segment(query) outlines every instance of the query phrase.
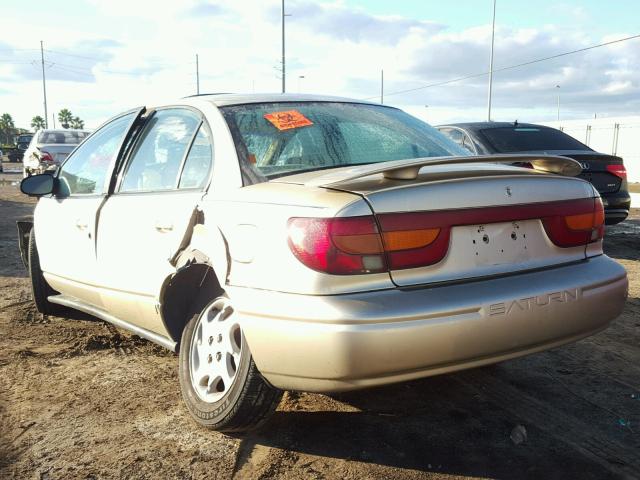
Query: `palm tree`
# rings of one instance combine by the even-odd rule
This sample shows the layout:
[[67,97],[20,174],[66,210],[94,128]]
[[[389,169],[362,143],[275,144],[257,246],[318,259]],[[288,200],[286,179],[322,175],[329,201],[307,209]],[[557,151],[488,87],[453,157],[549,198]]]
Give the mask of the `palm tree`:
[[77,116],[73,117],[70,124],[71,128],[76,129],[83,129],[84,127],[84,121],[82,120]]
[[10,143],[10,138],[15,128],[14,122],[10,114],[5,113],[0,116],[0,131],[3,133],[6,145]]
[[68,129],[73,118],[72,114],[68,109],[64,108],[65,109],[60,110],[58,114],[58,119],[61,124],[63,128]]
[[31,126],[34,130],[43,129],[45,128],[45,120],[40,116],[38,115],[33,117],[31,122]]

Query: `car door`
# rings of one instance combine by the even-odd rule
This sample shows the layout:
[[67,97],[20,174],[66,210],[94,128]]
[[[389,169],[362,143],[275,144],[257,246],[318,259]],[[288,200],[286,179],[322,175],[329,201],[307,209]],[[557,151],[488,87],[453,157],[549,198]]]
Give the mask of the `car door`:
[[165,278],[176,270],[170,262],[187,233],[193,213],[200,201],[207,185],[212,166],[211,132],[199,112],[189,108],[172,107],[157,110],[147,121],[121,173],[116,191],[109,197],[101,211],[98,229],[97,259],[104,304],[112,315],[157,333],[166,334],[157,309],[158,297]]
[[60,169],[57,179],[55,195],[40,199],[34,213],[34,225],[41,266],[45,277],[52,287],[62,293],[99,306],[99,297],[91,286],[95,284],[96,246],[96,221],[97,215],[105,199],[113,169],[131,126],[139,112],[131,111],[110,121],[99,129],[70,156]]

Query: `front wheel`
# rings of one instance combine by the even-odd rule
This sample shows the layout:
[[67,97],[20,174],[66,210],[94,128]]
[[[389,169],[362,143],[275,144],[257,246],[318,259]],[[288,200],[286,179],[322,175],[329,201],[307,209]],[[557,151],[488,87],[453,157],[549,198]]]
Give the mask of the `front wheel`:
[[179,375],[182,395],[189,411],[199,424],[215,430],[227,432],[242,432],[258,428],[275,411],[283,392],[269,385],[259,373],[253,360],[230,299],[222,295],[209,303],[200,313],[193,316],[186,326],[182,335],[179,359]]

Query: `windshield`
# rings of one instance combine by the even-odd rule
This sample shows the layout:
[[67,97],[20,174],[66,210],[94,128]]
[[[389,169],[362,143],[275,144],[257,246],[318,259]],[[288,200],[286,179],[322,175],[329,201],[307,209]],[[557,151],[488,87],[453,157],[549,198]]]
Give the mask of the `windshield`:
[[19,137],[18,135],[17,143],[29,143],[31,140],[33,136],[31,135],[20,135]]
[[425,123],[397,109],[374,105],[325,102],[289,102],[240,105],[221,108],[233,136],[241,163],[245,172],[248,168],[258,180],[303,171],[404,159],[455,155],[466,156],[468,152]]
[[532,151],[569,150],[590,150],[590,148],[564,133],[556,129],[545,127],[517,127],[501,127],[481,130],[481,132],[494,148],[498,152],[503,153]]
[[77,145],[89,135],[90,132],[74,130],[59,130],[55,131],[43,131],[39,134],[38,141],[39,144],[62,144]]

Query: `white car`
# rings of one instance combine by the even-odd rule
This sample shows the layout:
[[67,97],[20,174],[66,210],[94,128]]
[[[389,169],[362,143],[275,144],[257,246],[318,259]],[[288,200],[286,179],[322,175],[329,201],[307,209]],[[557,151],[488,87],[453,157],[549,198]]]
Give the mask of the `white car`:
[[62,163],[75,147],[83,141],[91,132],[85,130],[63,129],[58,130],[50,129],[43,129],[37,131],[32,138],[28,148],[24,153],[23,162],[23,176],[27,177],[33,174],[42,173],[48,170],[53,171]]
[[[22,192],[39,197],[32,223],[19,223],[23,256],[30,271],[36,307],[44,314],[60,313],[61,306],[82,310],[178,352],[182,398],[198,423],[222,431],[240,431],[258,426],[275,409],[283,390],[334,392],[388,384],[506,360],[572,342],[604,329],[623,309],[628,287],[625,269],[602,253],[604,212],[599,195],[591,184],[577,177],[582,167],[570,158],[539,155],[471,156],[433,128],[394,107],[329,97],[273,94],[201,96],[123,113],[104,124],[72,153],[56,175],[38,175],[22,180]],[[509,165],[517,161],[531,163],[531,169]]]

